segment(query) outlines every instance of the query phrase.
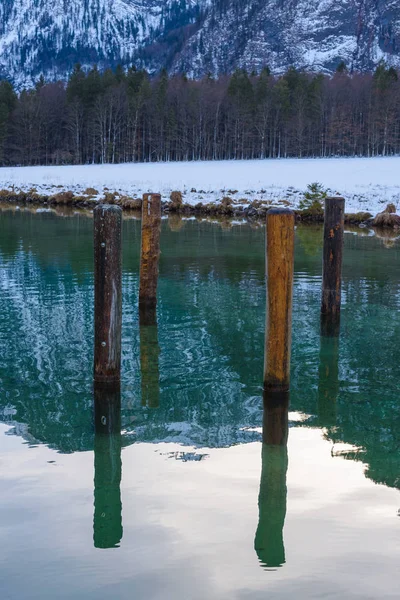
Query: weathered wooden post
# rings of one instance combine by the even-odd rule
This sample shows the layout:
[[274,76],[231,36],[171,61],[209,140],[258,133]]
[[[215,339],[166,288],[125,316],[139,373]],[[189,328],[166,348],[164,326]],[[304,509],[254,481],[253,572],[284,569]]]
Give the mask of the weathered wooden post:
[[110,548],[117,547],[123,536],[122,519],[122,508],[120,486],[122,472],[121,453],[121,405],[119,389],[110,389],[102,385],[98,387],[95,386],[94,399],[95,432],[94,449],[94,509],[93,532],[94,547],[99,548]]
[[99,205],[94,210],[94,290],[95,298],[94,339],[94,385],[104,384],[118,387],[120,383],[121,351],[122,299],[122,263],[121,259],[122,241],[121,233],[122,229],[122,211],[120,207],[113,205]]
[[160,245],[161,213],[161,198],[160,194],[144,194],[142,205],[142,222],[140,276],[139,303],[139,314],[141,324],[151,324],[156,322],[157,288],[159,267]]
[[283,529],[285,520],[287,491],[286,481],[288,462],[287,449],[290,370],[293,284],[294,266],[294,212],[285,208],[275,208],[268,211],[266,227],[267,299],[263,402],[264,406],[262,457],[262,468],[259,498],[259,520],[254,545],[261,564],[266,567],[278,567],[285,563],[285,553],[283,537]]
[[286,513],[287,499],[287,483],[288,455],[287,451],[289,392],[264,392],[263,440],[262,449],[262,468],[258,503],[259,509],[259,520],[255,538],[254,546],[259,559],[262,566],[271,568],[282,566],[285,562],[285,552],[283,534]]
[[323,263],[323,275],[321,309],[321,331],[322,335],[335,336],[339,334],[340,324],[341,292],[341,279],[344,235],[344,220],[345,200],[341,197],[327,197],[325,201],[324,232]]
[[272,391],[284,391],[289,389],[290,379],[290,366],[293,288],[294,258],[294,213],[286,208],[273,208],[268,211],[266,227],[267,297],[265,352],[264,373],[264,389]]
[[151,408],[158,408],[160,391],[159,380],[159,360],[160,348],[158,342],[158,329],[157,324],[152,325],[140,326],[140,355],[141,383],[142,405]]

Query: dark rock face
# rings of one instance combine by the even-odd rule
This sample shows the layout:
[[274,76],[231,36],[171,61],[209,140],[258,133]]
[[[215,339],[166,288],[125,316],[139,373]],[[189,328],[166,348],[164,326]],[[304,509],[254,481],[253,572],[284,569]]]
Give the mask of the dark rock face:
[[237,66],[259,69],[268,64],[273,71],[283,71],[290,65],[316,71],[333,71],[343,60],[349,69],[372,70],[383,57],[389,64],[398,65],[400,48],[400,1],[387,2],[368,0],[326,0],[322,2],[314,0],[238,0],[231,2],[215,0],[202,26],[187,43],[182,54],[175,59],[174,65],[176,69],[185,69],[195,75],[200,75],[206,71],[229,72]]
[[3,0],[0,5],[0,74],[11,78],[19,85],[33,82],[43,73],[47,78],[66,77],[75,62],[91,65],[96,62],[102,67],[118,64],[143,66],[154,71],[164,67],[173,72],[184,71],[197,78],[209,72],[213,74],[231,72],[237,67],[260,70],[266,64],[275,72],[282,72],[290,66],[316,71],[331,72],[343,60],[349,69],[371,71],[381,59],[394,66],[400,66],[400,0],[269,0],[51,0]]

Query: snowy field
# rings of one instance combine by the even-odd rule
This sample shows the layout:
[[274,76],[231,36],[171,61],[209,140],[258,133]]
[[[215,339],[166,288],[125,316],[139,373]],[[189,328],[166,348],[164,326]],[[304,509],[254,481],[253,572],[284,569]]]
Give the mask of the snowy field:
[[184,201],[191,204],[217,202],[224,196],[229,196],[239,204],[244,205],[254,200],[266,200],[276,203],[280,200],[288,200],[295,209],[303,196],[308,184],[318,181],[333,194],[338,193],[346,198],[346,212],[368,211],[374,214],[382,210],[388,202],[393,202],[400,211],[400,157],[375,158],[321,159],[295,159],[176,163],[160,163],[47,167],[24,167],[0,168],[0,189],[28,191],[33,188],[39,193],[49,195],[68,189],[80,196],[87,188],[94,188],[99,192],[97,197],[101,198],[106,190],[134,197],[140,196],[145,192],[160,192],[164,200],[168,200],[171,191],[178,190],[184,194]]

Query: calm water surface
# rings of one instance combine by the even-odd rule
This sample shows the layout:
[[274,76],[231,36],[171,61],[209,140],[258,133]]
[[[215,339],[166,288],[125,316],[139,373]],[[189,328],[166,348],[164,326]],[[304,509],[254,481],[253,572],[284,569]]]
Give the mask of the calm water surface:
[[348,232],[345,237],[342,328],[339,341],[320,339],[321,229],[297,227],[293,327],[292,375],[288,449],[262,445],[262,382],[265,303],[264,260],[264,229],[243,225],[231,227],[173,219],[163,222],[159,290],[158,327],[139,328],[137,313],[140,222],[124,220],[123,327],[123,384],[121,394],[121,433],[109,437],[94,433],[93,398],[91,387],[93,328],[92,218],[7,210],[0,213],[0,595],[1,600],[96,599],[289,599],[398,599],[400,534],[400,396],[400,242]]

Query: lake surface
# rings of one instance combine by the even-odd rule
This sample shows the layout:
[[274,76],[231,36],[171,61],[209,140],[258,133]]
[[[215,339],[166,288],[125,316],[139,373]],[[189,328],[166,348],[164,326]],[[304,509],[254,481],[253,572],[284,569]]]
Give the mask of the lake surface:
[[137,315],[140,221],[125,219],[123,226],[123,349],[120,434],[106,436],[94,433],[92,381],[93,331],[93,278],[92,217],[85,215],[59,216],[54,213],[4,210],[0,214],[0,593],[1,600],[96,599],[247,599],[398,599],[400,535],[400,241],[371,236],[364,229],[345,234],[342,323],[339,342],[319,337],[322,229],[298,226],[296,236],[292,364],[288,448],[262,444],[263,405],[261,388],[263,364],[265,304],[264,227],[174,220],[162,221],[158,327],[140,328]]

